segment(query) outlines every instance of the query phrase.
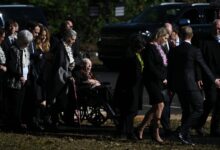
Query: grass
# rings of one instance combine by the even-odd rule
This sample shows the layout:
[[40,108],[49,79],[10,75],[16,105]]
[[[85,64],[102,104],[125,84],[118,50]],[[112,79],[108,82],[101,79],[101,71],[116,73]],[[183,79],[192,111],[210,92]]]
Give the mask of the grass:
[[[111,136],[107,135],[96,134],[95,136],[84,134],[75,134],[71,133],[62,135],[58,134],[20,134],[12,133],[0,132],[0,149],[3,150],[100,150],[104,149],[119,150],[158,150],[160,149],[167,150],[220,150],[220,138],[212,138],[208,136],[209,128],[208,129],[209,123],[205,126],[205,133],[208,134],[204,137],[200,137],[192,136],[197,145],[193,147],[191,146],[183,145],[174,137],[169,138],[171,139],[166,139],[166,145],[159,145],[150,139],[147,129],[145,135],[145,139],[140,141],[135,142],[129,141],[122,139],[115,138]],[[174,129],[179,125],[179,120],[172,120],[172,128]]]

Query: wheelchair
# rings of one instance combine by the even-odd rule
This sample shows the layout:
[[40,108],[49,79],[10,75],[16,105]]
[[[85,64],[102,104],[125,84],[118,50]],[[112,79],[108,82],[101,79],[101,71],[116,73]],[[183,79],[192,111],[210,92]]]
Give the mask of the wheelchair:
[[79,124],[86,120],[90,123],[95,126],[99,126],[103,125],[109,118],[115,125],[119,125],[118,124],[117,114],[112,106],[112,98],[113,100],[112,91],[110,85],[110,83],[104,82],[101,85],[94,88],[89,88],[86,86],[81,86],[77,87],[77,93],[78,97],[75,116],[76,116],[79,123]]

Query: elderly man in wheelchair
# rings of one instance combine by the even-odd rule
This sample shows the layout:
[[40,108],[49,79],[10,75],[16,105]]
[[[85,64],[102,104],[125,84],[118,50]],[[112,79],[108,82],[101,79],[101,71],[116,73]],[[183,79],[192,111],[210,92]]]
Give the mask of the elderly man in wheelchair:
[[78,98],[77,102],[77,106],[76,115],[79,122],[86,120],[92,124],[96,126],[99,126],[103,124],[107,119],[111,119],[116,123],[115,115],[116,117],[116,115],[110,104],[111,104],[112,96],[110,89],[111,88],[109,83],[102,83],[96,79],[91,71],[92,67],[92,63],[90,59],[88,58],[83,58],[80,65],[80,69],[79,70],[75,72],[75,76],[77,91]]

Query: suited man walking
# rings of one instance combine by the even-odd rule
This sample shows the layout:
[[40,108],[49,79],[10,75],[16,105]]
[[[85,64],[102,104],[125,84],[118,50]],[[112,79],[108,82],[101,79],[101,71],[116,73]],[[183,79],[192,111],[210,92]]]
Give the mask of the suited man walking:
[[169,59],[168,70],[168,85],[171,90],[177,93],[181,105],[182,111],[181,125],[178,137],[183,144],[195,145],[191,140],[189,133],[190,128],[193,128],[197,126],[198,120],[201,115],[203,111],[203,97],[198,86],[196,82],[196,65],[199,65],[204,71],[210,80],[214,83],[220,88],[220,80],[215,78],[208,67],[205,63],[202,56],[201,51],[197,49],[191,45],[191,40],[193,36],[193,32],[192,28],[188,26],[185,26],[181,28],[182,37],[184,41],[177,47],[171,51],[170,50],[168,61]]
[[56,127],[60,122],[58,113],[64,112],[63,120],[66,124],[67,125],[71,125],[71,127],[74,123],[74,117],[73,119],[75,108],[75,103],[77,98],[75,84],[75,80],[73,76],[73,71],[75,67],[75,59],[74,59],[72,46],[75,42],[76,40],[77,34],[75,30],[69,29],[64,33],[63,38],[59,42],[55,48],[56,48],[55,53],[54,63],[52,67],[52,71],[51,73],[52,75],[49,80],[47,100],[47,104],[50,106],[51,116],[53,123],[54,127]]
[[[206,122],[207,119],[210,112],[213,110],[211,122],[210,132],[211,136],[215,136],[220,137],[220,109],[219,111],[220,105],[220,100],[219,102],[220,96],[220,89],[216,88],[214,84],[208,80],[206,75],[202,72],[199,82],[200,87],[204,89],[206,99],[205,100],[203,104],[204,110],[204,111],[199,122],[200,122],[199,130],[198,128],[197,131],[202,134],[202,128]],[[213,73],[215,77],[219,77],[220,75],[220,58],[219,60],[220,54],[220,19],[217,19],[213,21],[212,35],[202,42],[201,47],[202,53],[204,57],[204,59],[206,63],[209,67]]]

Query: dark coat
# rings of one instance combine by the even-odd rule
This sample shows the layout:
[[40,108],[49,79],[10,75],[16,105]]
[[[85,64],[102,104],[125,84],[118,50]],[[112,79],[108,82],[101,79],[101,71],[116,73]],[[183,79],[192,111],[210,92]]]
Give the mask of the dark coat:
[[[216,79],[220,77],[220,43],[218,43],[216,39],[213,38],[215,37],[208,37],[210,38],[202,42],[201,49],[202,53],[204,57],[204,59],[206,63],[214,75]],[[205,72],[202,72],[202,75],[199,75],[199,79],[202,79],[205,86],[206,87],[215,86],[209,79]]]
[[[77,67],[79,67],[79,63],[81,62],[82,57],[80,53],[80,38],[78,35],[75,42],[72,46],[73,54]],[[58,34],[56,34],[52,36],[50,41],[51,45],[51,51],[52,53],[56,53],[57,49],[58,46],[59,48],[59,44],[62,39],[62,34],[60,33]]]
[[22,58],[23,60],[23,51],[15,45],[14,44],[8,52],[6,64],[7,66],[7,86],[10,88],[17,89],[21,89],[23,85],[22,84],[20,80],[20,76],[21,78],[23,75]]
[[148,44],[146,47],[146,51],[145,49],[142,54],[144,63],[144,67],[143,76],[145,86],[149,94],[150,100],[150,104],[153,104],[160,103],[163,99],[162,93],[161,93],[163,89],[165,89],[163,82],[167,77],[167,68],[163,63],[162,57],[161,57],[159,52],[156,48],[156,46],[152,44]]
[[199,65],[204,71],[212,82],[214,82],[215,78],[208,67],[204,61],[203,57],[200,50],[194,47],[189,43],[185,42],[184,41],[181,45],[170,51],[168,59],[169,60],[168,71],[168,83],[171,90],[176,91],[199,91],[199,88],[196,81],[196,66]]
[[118,77],[114,94],[114,99],[118,108],[120,109],[120,111],[126,112],[133,111],[131,112],[141,109],[142,105],[143,86],[142,77],[141,65],[138,59],[135,55],[133,55],[124,59],[123,67],[121,69],[120,73]]
[[11,41],[8,36],[6,36],[2,44],[2,47],[5,53],[5,55],[8,55],[8,51],[10,50],[11,46],[15,44],[15,40]]
[[156,46],[152,44],[148,44],[146,47],[146,51],[145,49],[142,54],[144,63],[145,65],[144,69],[143,74],[144,81],[149,82],[153,82],[161,89],[163,89],[163,85],[162,81],[167,78],[167,69],[164,65],[161,57],[157,49],[156,50]]
[[62,90],[63,92],[63,90],[66,86],[69,78],[72,77],[72,73],[70,69],[69,71],[69,64],[70,64],[68,55],[65,49],[65,47],[62,41],[61,41],[57,44],[56,51],[54,61],[52,69],[52,76],[47,80],[50,80],[50,85],[48,91],[48,100],[52,100],[59,95]]

